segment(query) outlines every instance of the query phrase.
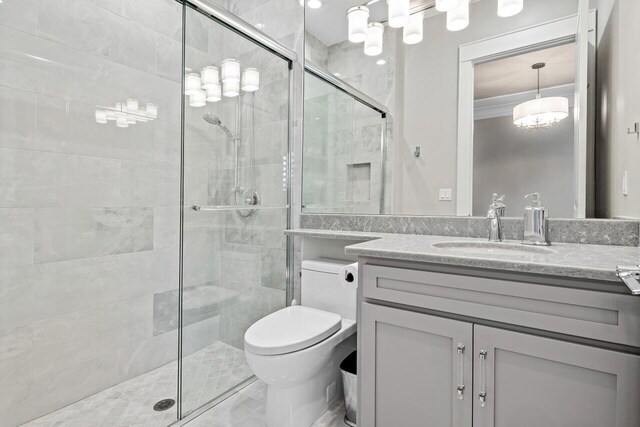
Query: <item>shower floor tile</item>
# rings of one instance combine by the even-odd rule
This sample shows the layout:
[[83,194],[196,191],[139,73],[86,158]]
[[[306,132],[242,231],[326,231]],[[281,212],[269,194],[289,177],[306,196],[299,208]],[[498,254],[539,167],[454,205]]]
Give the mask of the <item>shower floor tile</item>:
[[[266,427],[265,419],[266,385],[261,380],[257,380],[222,402],[185,424],[184,427]],[[345,413],[343,401],[339,400],[327,412],[314,423],[312,427],[345,427],[344,418]]]
[[[176,420],[175,406],[164,412],[155,412],[152,407],[157,401],[168,398],[176,399],[177,369],[177,360],[149,372],[116,385],[52,413],[46,415],[23,425],[31,427],[92,427],[96,426],[113,427],[122,427],[141,426],[156,427],[167,426]],[[193,410],[228,390],[253,374],[246,363],[243,351],[221,342],[217,342],[184,358],[183,367],[183,404],[186,412]]]

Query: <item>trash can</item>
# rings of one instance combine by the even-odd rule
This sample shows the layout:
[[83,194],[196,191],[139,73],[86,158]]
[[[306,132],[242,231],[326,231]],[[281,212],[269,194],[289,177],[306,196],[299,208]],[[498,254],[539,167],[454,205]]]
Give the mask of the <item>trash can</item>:
[[346,413],[344,421],[348,426],[356,426],[357,396],[357,351],[353,351],[350,355],[345,358],[340,365],[343,384],[345,404]]

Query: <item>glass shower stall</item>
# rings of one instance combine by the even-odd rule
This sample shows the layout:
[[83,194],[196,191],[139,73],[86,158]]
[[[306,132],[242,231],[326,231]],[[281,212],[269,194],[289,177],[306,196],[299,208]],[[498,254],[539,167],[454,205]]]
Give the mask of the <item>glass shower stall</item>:
[[167,0],[98,2],[87,0],[6,0],[0,4],[0,405],[6,425],[169,425],[253,380],[244,358],[243,333],[254,321],[284,306],[288,300],[290,244],[283,232],[290,223],[291,68],[295,54],[212,2]]

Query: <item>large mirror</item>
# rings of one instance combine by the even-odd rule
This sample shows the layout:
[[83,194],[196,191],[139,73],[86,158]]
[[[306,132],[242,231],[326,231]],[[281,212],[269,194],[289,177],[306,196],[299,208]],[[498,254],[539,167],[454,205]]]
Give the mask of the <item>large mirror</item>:
[[520,216],[527,203],[525,195],[538,192],[551,217],[582,218],[640,218],[640,124],[640,62],[637,47],[640,43],[640,2],[633,0],[350,0],[305,0],[306,37],[305,121],[303,167],[303,212],[485,216],[493,193],[505,196],[507,216]]

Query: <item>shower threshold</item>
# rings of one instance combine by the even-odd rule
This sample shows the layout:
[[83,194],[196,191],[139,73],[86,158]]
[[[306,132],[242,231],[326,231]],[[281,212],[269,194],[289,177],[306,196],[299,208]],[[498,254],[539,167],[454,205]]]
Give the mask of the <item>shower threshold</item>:
[[[176,411],[174,407],[166,411],[156,412],[153,407],[159,401],[165,399],[176,399],[177,379],[177,360],[104,390],[65,407],[24,424],[29,427],[78,426],[105,426],[114,427],[143,426],[156,427],[167,426],[176,421]],[[183,412],[190,412],[207,403],[253,375],[245,360],[244,351],[219,341],[183,358]]]

